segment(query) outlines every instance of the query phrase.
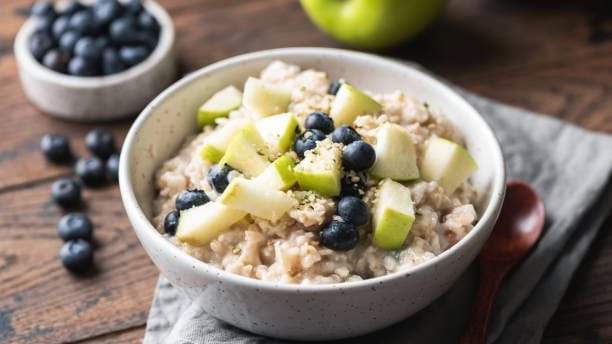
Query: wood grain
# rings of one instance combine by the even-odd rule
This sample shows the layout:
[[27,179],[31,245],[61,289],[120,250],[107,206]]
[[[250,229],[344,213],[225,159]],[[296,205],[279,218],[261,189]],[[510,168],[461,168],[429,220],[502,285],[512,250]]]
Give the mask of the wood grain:
[[[91,127],[56,120],[41,114],[25,98],[20,88],[12,48],[13,38],[24,18],[18,15],[27,11],[31,0],[2,0],[0,4],[0,208],[0,343],[132,343],[141,341],[157,273],[131,230],[123,211],[116,186],[86,192],[87,210],[96,225],[96,273],[86,278],[75,278],[63,270],[56,256],[61,245],[55,227],[61,213],[49,200],[50,183],[58,176],[71,174],[70,168],[47,165],[38,151],[39,138],[48,131],[69,134],[76,152],[84,156],[82,136]],[[594,35],[593,18],[597,17],[602,33],[610,25],[604,10],[593,12],[585,1],[451,0],[443,15],[433,28],[417,41],[383,53],[388,56],[416,61],[460,86],[489,97],[571,122],[589,129],[612,133],[612,40],[605,33]],[[287,46],[341,46],[311,26],[296,0],[160,0],[173,17],[176,26],[181,69],[187,72],[223,58],[250,51]],[[612,221],[611,217],[605,223],[588,257],[576,276],[558,311],[546,331],[544,342],[555,343],[612,342]],[[105,124],[122,139],[130,121]]]

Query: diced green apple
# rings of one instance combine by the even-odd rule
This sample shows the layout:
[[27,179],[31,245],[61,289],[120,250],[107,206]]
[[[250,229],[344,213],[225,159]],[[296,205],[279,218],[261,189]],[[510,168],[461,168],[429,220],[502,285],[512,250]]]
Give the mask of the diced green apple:
[[253,123],[249,123],[241,129],[237,135],[232,139],[223,156],[219,162],[222,165],[228,165],[249,177],[253,177],[257,176],[265,170],[270,163],[268,159],[269,152],[263,140],[256,129]]
[[274,115],[257,120],[255,124],[257,129],[262,137],[273,153],[280,154],[287,152],[291,148],[298,125],[298,121],[295,115],[291,113],[286,113],[284,114]]
[[476,163],[467,150],[460,145],[451,141],[436,137],[428,142],[421,164],[421,173],[423,178],[430,181],[437,181],[440,186],[449,194],[454,192],[456,188],[472,174],[478,167]]
[[339,196],[341,189],[342,167],[342,151],[328,139],[317,142],[317,147],[310,151],[306,152],[304,159],[299,162],[294,169],[296,179],[301,189],[314,191],[326,196]]
[[373,208],[373,243],[378,247],[387,250],[394,250],[400,248],[404,243],[415,219],[415,215],[412,201],[410,191],[407,187],[390,179],[385,179],[380,183],[375,204]]
[[202,148],[199,154],[202,159],[207,160],[213,163],[217,163],[223,156],[231,141],[248,122],[248,121],[234,119],[222,126],[215,129],[205,140]]
[[234,178],[217,201],[222,204],[231,208],[243,211],[253,215],[259,217],[272,221],[276,221],[282,217],[286,212],[296,205],[296,200],[282,191],[272,189],[267,186],[252,180],[247,180],[243,178]]
[[235,87],[230,85],[219,91],[206,101],[198,110],[198,124],[201,129],[203,126],[214,124],[215,119],[228,116],[230,112],[239,108],[242,102],[242,92]]
[[382,110],[382,105],[377,102],[369,96],[357,88],[346,83],[343,83],[331,105],[330,115],[333,120],[335,125],[338,126],[345,124],[350,126],[358,116],[366,114],[376,114]]
[[246,82],[244,88],[244,92],[243,103],[246,108],[253,112],[259,117],[264,117],[274,114],[278,114],[286,112],[291,101],[291,91],[275,85],[267,84],[257,78],[249,77]]
[[274,161],[267,167],[265,171],[252,180],[271,189],[280,190],[284,191],[292,187],[296,182],[294,171],[295,164],[292,158],[286,155],[283,155]]
[[217,202],[208,202],[206,204],[181,211],[176,234],[176,237],[180,240],[195,246],[203,246],[207,244],[235,223],[241,220],[246,214],[245,212],[228,207]]
[[407,181],[419,178],[419,170],[417,164],[417,159],[416,152],[411,135],[406,129],[396,124],[389,123],[385,123],[378,129],[376,137],[377,141],[375,146],[376,158],[375,162],[369,172],[373,175],[380,178],[389,178],[399,181]]

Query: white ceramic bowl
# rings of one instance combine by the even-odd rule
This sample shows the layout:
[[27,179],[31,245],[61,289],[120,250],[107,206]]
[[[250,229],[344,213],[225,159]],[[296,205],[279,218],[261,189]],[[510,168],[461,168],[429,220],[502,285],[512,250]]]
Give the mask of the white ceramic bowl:
[[45,67],[35,60],[28,49],[28,41],[34,29],[34,19],[28,19],[19,30],[14,43],[14,51],[23,90],[31,102],[45,113],[64,119],[89,122],[111,120],[136,115],[158,94],[175,80],[177,75],[175,52],[175,33],[172,20],[163,8],[152,0],[147,0],[142,2],[145,7],[157,20],[160,26],[160,34],[157,46],[147,59],[134,67],[113,75],[97,77],[79,77],[58,73]]
[[[301,340],[335,339],[368,333],[404,319],[427,305],[448,289],[473,260],[489,235],[501,207],[505,186],[504,164],[498,144],[491,130],[474,108],[452,90],[429,76],[403,64],[367,54],[326,48],[288,48],[252,53],[227,59],[198,70],[171,86],[146,107],[132,126],[124,143],[119,171],[121,195],[129,218],[142,244],[163,275],[210,314],[245,330],[274,337]],[[332,79],[343,77],[360,88],[380,92],[388,92],[399,89],[428,102],[436,110],[447,116],[466,136],[467,145],[480,167],[473,177],[473,183],[481,194],[480,219],[472,231],[458,243],[432,260],[418,266],[385,276],[357,282],[322,285],[289,285],[251,279],[223,271],[193,258],[172,245],[150,223],[154,195],[154,173],[161,163],[173,155],[187,136],[197,131],[195,115],[198,105],[215,91],[229,84],[241,85],[249,75],[257,75],[264,66],[276,59],[328,72]]]

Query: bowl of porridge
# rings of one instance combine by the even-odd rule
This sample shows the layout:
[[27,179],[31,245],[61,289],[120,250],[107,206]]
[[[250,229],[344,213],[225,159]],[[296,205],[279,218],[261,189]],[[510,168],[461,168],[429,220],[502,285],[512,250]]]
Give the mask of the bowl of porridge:
[[287,48],[253,53],[230,58],[198,70],[171,86],[145,108],[127,134],[120,162],[120,189],[126,212],[145,250],[164,276],[209,314],[245,330],[273,337],[298,340],[340,339],[370,332],[407,318],[445,292],[471,263],[486,240],[498,216],[504,193],[504,166],[500,148],[490,128],[472,106],[445,85],[410,66],[367,54],[327,48]]

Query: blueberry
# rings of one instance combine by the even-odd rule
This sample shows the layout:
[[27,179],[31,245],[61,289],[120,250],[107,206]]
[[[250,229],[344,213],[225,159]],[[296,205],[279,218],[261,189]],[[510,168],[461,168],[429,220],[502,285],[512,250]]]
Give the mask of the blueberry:
[[82,199],[81,194],[81,186],[77,182],[70,178],[65,177],[59,179],[52,184],[51,189],[51,195],[54,202],[60,206],[64,208],[72,208],[80,204]]
[[334,129],[334,124],[332,119],[326,113],[320,112],[312,112],[306,117],[305,122],[305,129],[317,129],[326,134],[331,133]]
[[96,157],[89,157],[87,158],[80,158],[77,162],[75,166],[75,173],[87,187],[96,187],[100,186],[104,184],[106,180],[105,166],[103,162]]
[[74,30],[82,34],[89,34],[94,33],[95,29],[95,25],[93,13],[88,9],[83,9],[73,14],[70,19],[69,24],[70,29]]
[[52,28],[55,22],[53,17],[39,17],[41,18],[36,18],[34,22],[34,32],[41,32],[48,33],[46,34],[52,33]]
[[121,5],[117,1],[113,0],[106,0],[104,1],[100,1],[94,5],[93,10],[94,15],[97,21],[105,25],[109,23],[114,19],[119,16],[122,10]]
[[53,35],[53,37],[57,40],[59,40],[64,33],[69,29],[69,24],[70,18],[67,14],[62,16],[58,17],[53,23],[51,31]]
[[166,233],[173,236],[175,235],[178,224],[179,218],[179,213],[177,210],[173,210],[166,215],[164,219],[164,229]]
[[52,38],[49,33],[40,31],[32,34],[30,38],[29,45],[29,50],[33,56],[36,60],[41,61],[45,54],[54,46],[54,42]]
[[71,15],[83,9],[84,7],[79,1],[75,0],[71,0],[71,1],[66,2],[58,9],[58,13],[61,15]]
[[207,176],[207,180],[210,186],[218,193],[223,193],[223,192],[229,184],[228,175],[232,170],[231,166],[226,165],[220,166],[215,163],[208,171]]
[[126,69],[125,65],[120,58],[117,50],[111,47],[109,47],[104,50],[102,57],[102,71],[104,75],[108,75],[118,73]]
[[366,183],[366,179],[365,175],[361,174],[357,174],[353,175],[349,174],[345,174],[341,182],[341,196],[350,196],[361,197],[365,195]]
[[294,144],[294,150],[300,158],[303,158],[306,151],[316,148],[316,142],[319,141],[324,140],[326,136],[322,131],[315,129],[307,129],[303,133],[299,135]]
[[73,30],[69,30],[62,34],[62,35],[59,40],[59,48],[63,51],[71,53],[74,51],[74,47],[77,41],[81,38],[81,34]]
[[362,171],[367,169],[371,167],[375,162],[376,154],[372,146],[365,142],[360,140],[351,143],[344,148],[342,156],[343,166],[347,169],[357,171]]
[[115,140],[112,132],[108,130],[100,128],[96,128],[88,132],[85,137],[85,144],[88,150],[93,154],[103,160],[108,159],[112,154],[116,152]]
[[321,244],[326,247],[338,251],[344,251],[349,250],[355,247],[359,239],[359,234],[354,225],[350,223],[333,220],[322,229],[319,235]]
[[159,25],[156,19],[149,13],[145,11],[144,11],[139,14],[139,15],[137,19],[137,24],[140,29],[145,30],[152,32],[157,32],[159,29]]
[[54,71],[61,73],[67,73],[68,64],[70,60],[70,54],[56,49],[52,49],[47,52],[42,60],[42,64],[46,67]]
[[108,47],[109,47],[111,43],[109,38],[106,36],[99,36],[95,38],[96,44],[100,50],[101,51],[102,51]]
[[111,22],[109,28],[109,34],[112,41],[116,44],[121,45],[138,43],[139,41],[137,36],[136,23],[133,17],[129,16],[125,16],[116,19]]
[[55,10],[53,5],[51,1],[37,1],[32,5],[30,13],[34,16],[39,17],[51,17],[55,16]]
[[77,274],[83,273],[90,269],[93,263],[93,250],[91,246],[87,241],[80,239],[75,239],[67,242],[63,245],[60,251],[60,259],[64,267],[68,270]]
[[177,197],[175,203],[176,209],[180,211],[205,204],[205,203],[209,202],[209,198],[203,190],[195,189],[187,189],[180,192]]
[[361,136],[351,127],[347,125],[342,125],[336,128],[333,132],[331,138],[332,136],[332,141],[338,143],[342,143],[346,145],[350,144],[350,143],[361,139]]
[[73,159],[73,155],[68,137],[58,134],[47,134],[42,137],[40,144],[40,148],[47,160],[52,162],[59,163],[63,163],[71,161]]
[[140,44],[144,44],[150,51],[154,49],[157,44],[158,39],[158,35],[154,33],[148,31],[145,31],[141,32],[137,32],[135,38]]
[[110,156],[106,162],[106,172],[108,180],[115,182],[117,182],[118,181],[118,177],[119,163],[120,158],[119,154],[115,153]]
[[126,11],[132,14],[138,14],[143,11],[143,6],[141,0],[129,0],[123,4]]
[[131,66],[135,65],[145,60],[149,56],[149,51],[147,47],[143,46],[125,46],[119,49],[119,55],[121,59],[126,65]]
[[91,241],[93,230],[93,225],[91,221],[85,214],[81,213],[69,213],[61,218],[58,224],[58,235],[62,240],[67,241],[77,239],[82,239],[87,241]]
[[74,55],[81,57],[89,61],[94,62],[100,60],[102,51],[97,43],[95,38],[91,37],[81,37],[76,43],[74,49]]
[[328,90],[328,94],[332,95],[336,95],[338,91],[342,85],[342,82],[338,81],[335,81],[331,83]]
[[86,77],[96,76],[99,73],[98,68],[95,62],[91,61],[79,56],[73,57],[70,61],[68,65],[68,72],[70,75]]
[[337,214],[342,217],[344,221],[354,224],[356,226],[360,226],[365,224],[369,221],[370,217],[370,211],[366,203],[360,198],[352,196],[346,196],[341,198],[337,205]]

